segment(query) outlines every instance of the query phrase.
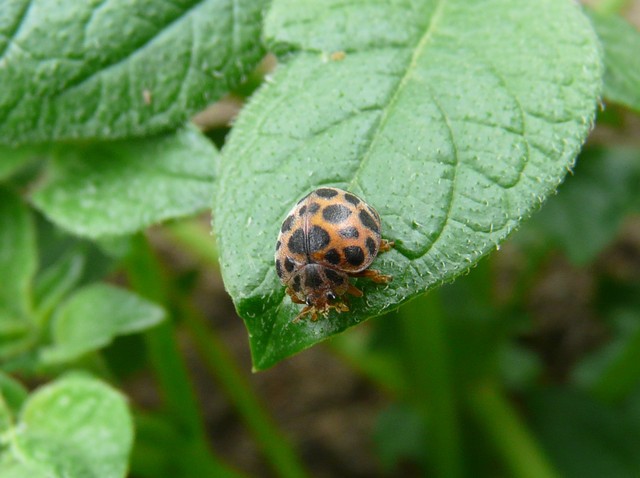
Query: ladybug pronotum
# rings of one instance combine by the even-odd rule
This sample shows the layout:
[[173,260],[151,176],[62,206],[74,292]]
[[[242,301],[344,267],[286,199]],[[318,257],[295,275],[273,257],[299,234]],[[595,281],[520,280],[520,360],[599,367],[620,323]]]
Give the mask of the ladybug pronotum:
[[309,314],[312,321],[317,320],[319,313],[326,317],[331,308],[341,313],[349,310],[342,297],[347,293],[359,297],[364,294],[349,281],[349,277],[365,277],[382,284],[390,282],[392,277],[368,268],[379,253],[388,251],[394,244],[381,238],[381,226],[379,214],[361,199],[353,194],[337,188],[326,187],[315,190],[300,200],[283,221],[276,245],[275,264],[277,273],[293,303],[306,304],[294,322]]

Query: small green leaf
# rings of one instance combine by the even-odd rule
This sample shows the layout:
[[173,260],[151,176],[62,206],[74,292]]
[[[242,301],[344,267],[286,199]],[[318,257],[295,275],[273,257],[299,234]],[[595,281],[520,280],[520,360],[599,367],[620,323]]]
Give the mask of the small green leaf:
[[604,48],[604,62],[605,66],[604,85],[604,97],[612,101],[624,105],[640,112],[640,56],[638,52],[640,48],[640,32],[622,17],[612,14],[600,14],[590,11],[590,17]]
[[104,284],[95,284],[83,288],[78,291],[57,310],[52,321],[52,346],[42,351],[42,360],[49,362],[59,362],[72,360],[88,352],[97,350],[109,344],[116,336],[134,333],[152,327],[164,319],[165,313],[159,306],[123,289]]
[[23,403],[27,397],[28,392],[21,384],[8,375],[0,371],[0,394],[4,399],[5,403],[13,414],[17,414]]
[[49,313],[68,292],[77,284],[81,277],[85,264],[85,257],[83,253],[77,251],[73,251],[57,261],[38,276],[34,288],[34,300],[37,313],[41,317]]
[[85,146],[65,146],[56,152],[49,180],[32,196],[36,206],[56,224],[76,234],[93,238],[133,233],[153,224],[167,219],[186,216],[205,209],[210,205],[218,153],[213,144],[194,127],[189,126],[174,134],[146,139],[93,144]]
[[31,319],[31,282],[35,272],[37,263],[34,226],[29,210],[20,197],[11,190],[0,187],[0,360],[21,352],[27,346],[33,326]]
[[23,407],[18,423],[13,431],[9,446],[0,453],[0,475],[16,477],[34,476],[24,474],[25,469],[38,472],[35,476],[44,476],[51,478],[116,478],[125,476],[133,437],[132,421],[123,396],[98,380],[82,375],[69,375],[41,388],[31,395]]
[[638,202],[638,184],[640,184],[640,151],[633,149],[588,149],[581,155],[573,175],[559,188],[557,196],[550,199],[543,209],[519,232],[524,235],[539,232],[553,244],[559,244],[572,262],[583,265],[595,260],[596,256],[615,238],[624,220]]
[[264,2],[257,0],[187,0],[178,2],[117,0],[106,2],[95,0],[79,2],[75,0],[4,0],[0,5],[0,141],[9,144],[78,138],[118,138],[153,134],[180,126],[193,113],[219,97],[241,81],[244,75],[253,69],[263,53],[259,39]]
[[0,180],[5,179],[26,164],[38,154],[37,149],[30,147],[26,147],[14,148],[6,146],[0,146]]
[[[359,2],[276,0],[266,18],[266,38],[277,52],[287,52],[275,74],[242,111],[223,154],[214,218],[225,284],[249,330],[255,368],[262,369],[333,334],[393,308],[419,294],[462,273],[493,249],[557,187],[570,167],[591,125],[601,85],[602,65],[596,36],[587,19],[572,0],[416,1],[404,8],[372,0]],[[320,185],[333,185],[355,192],[377,209],[382,218],[383,236],[396,242],[396,248],[375,260],[374,267],[394,277],[388,287],[357,281],[366,295],[350,300],[350,312],[314,322],[291,323],[301,307],[290,303],[272,265],[275,242],[281,222],[298,199]]]
[[28,208],[17,194],[0,186],[0,308],[11,309],[24,314],[28,313],[30,309],[30,300],[29,293],[30,283],[34,275],[37,263],[34,226]]

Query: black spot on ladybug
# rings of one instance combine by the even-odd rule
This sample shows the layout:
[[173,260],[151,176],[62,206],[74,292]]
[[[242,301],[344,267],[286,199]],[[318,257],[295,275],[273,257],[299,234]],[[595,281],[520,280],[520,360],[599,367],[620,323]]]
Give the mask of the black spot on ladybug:
[[307,206],[305,205],[306,206],[302,206],[299,211],[299,216],[303,216],[306,212],[307,210]]
[[343,249],[343,252],[347,261],[352,265],[357,266],[361,265],[364,261],[365,257],[364,252],[359,246],[348,246]]
[[281,279],[283,275],[283,273],[280,261],[276,259],[275,263],[277,274]]
[[276,251],[280,249],[281,245],[281,241],[278,240],[276,244]]
[[289,215],[284,221],[281,228],[281,232],[284,233],[290,230],[295,219],[293,215]]
[[286,257],[284,261],[284,266],[287,271],[289,273],[293,271],[295,265],[293,261],[288,257]]
[[331,198],[337,195],[337,193],[334,189],[324,188],[320,188],[315,191],[316,194],[321,197],[326,198]]
[[331,269],[326,268],[325,270],[325,274],[328,279],[333,283],[337,285],[340,285],[344,283],[344,278],[342,275]]
[[308,236],[309,244],[309,248],[308,252],[311,253],[320,250],[324,248],[328,245],[330,241],[330,237],[329,233],[320,226],[314,225],[309,231]]
[[379,234],[379,228],[377,223],[366,210],[362,209],[359,214],[359,217],[363,225],[373,231],[377,234]]
[[323,283],[322,277],[316,267],[311,267],[313,268],[308,267],[306,271],[305,283],[305,287],[314,289],[320,287]]
[[366,246],[370,254],[373,255],[376,253],[376,243],[374,239],[370,237],[367,237],[366,242]]
[[325,253],[324,258],[326,261],[334,265],[336,265],[340,263],[341,259],[339,252],[335,249],[331,249]]
[[301,288],[301,283],[300,285],[301,280],[299,275],[295,275],[293,279],[292,287],[295,292],[299,292]]
[[320,208],[320,205],[317,203],[313,203],[309,205],[309,209],[308,210],[310,215],[312,215],[316,213]]
[[323,209],[322,214],[323,218],[328,222],[335,224],[343,222],[351,215],[351,210],[344,206],[339,204],[334,204],[328,206]]
[[290,251],[296,254],[305,254],[305,237],[304,233],[302,229],[296,229],[290,237],[287,244]]
[[340,236],[344,238],[358,238],[359,236],[359,231],[354,227],[346,227],[348,228],[341,229],[339,232]]
[[355,196],[349,193],[345,193],[345,199],[352,204],[356,206],[360,203],[360,199]]

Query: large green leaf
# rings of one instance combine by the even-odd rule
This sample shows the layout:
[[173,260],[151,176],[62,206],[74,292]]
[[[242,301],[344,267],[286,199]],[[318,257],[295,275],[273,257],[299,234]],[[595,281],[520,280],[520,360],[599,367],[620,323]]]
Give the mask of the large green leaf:
[[209,139],[196,130],[192,125],[175,133],[144,139],[89,144],[85,146],[65,146],[57,149],[49,179],[33,196],[36,206],[56,224],[76,234],[95,238],[107,235],[121,235],[135,232],[160,221],[192,214],[205,209],[209,206],[213,189],[213,181],[219,153]]
[[184,0],[169,2],[158,0],[117,0],[106,2],[99,0],[3,0],[0,7],[0,143],[16,143],[78,138],[117,138],[154,133],[180,125],[194,112],[226,92],[254,67],[263,53],[259,38],[264,2],[259,0]]
[[45,361],[58,362],[72,360],[88,352],[96,350],[109,344],[116,336],[134,333],[156,325],[164,318],[165,313],[160,307],[128,291],[105,284],[95,284],[82,288],[57,310],[52,322],[52,333],[53,345],[43,351],[42,357]]
[[638,52],[640,48],[640,32],[623,18],[617,15],[591,12],[590,17],[604,48],[604,62],[605,66],[604,87],[604,96],[612,101],[640,111],[640,56]]
[[[221,266],[225,283],[249,331],[255,368],[261,369],[324,338],[389,309],[465,271],[498,244],[554,190],[569,169],[591,125],[601,85],[602,68],[595,33],[577,5],[572,0],[412,1],[401,6],[370,0],[356,2],[280,0],[274,2],[266,20],[266,36],[284,62],[240,115],[223,155],[214,221],[221,252]],[[366,295],[350,301],[351,312],[314,322],[291,323],[299,310],[285,295],[273,265],[273,250],[282,219],[299,198],[320,185],[334,185],[356,192],[376,208],[382,217],[383,236],[396,242],[396,248],[377,259],[373,266],[395,277],[388,287],[358,281]]]
[[10,435],[9,445],[0,452],[0,475],[15,477],[45,476],[49,478],[116,478],[125,476],[133,437],[132,423],[124,397],[110,387],[95,379],[80,375],[70,375],[41,388],[31,395],[25,403],[15,428]]

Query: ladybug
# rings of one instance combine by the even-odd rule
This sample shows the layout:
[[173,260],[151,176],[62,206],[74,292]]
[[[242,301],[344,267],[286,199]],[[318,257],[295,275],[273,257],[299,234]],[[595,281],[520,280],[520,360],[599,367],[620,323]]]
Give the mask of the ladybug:
[[341,313],[350,310],[341,297],[347,293],[360,298],[364,293],[349,282],[349,277],[364,277],[383,284],[390,282],[392,277],[368,268],[380,252],[388,251],[394,244],[381,238],[381,220],[376,210],[352,193],[334,187],[324,187],[313,191],[299,201],[283,221],[276,244],[275,265],[278,276],[286,288],[286,292],[294,303],[306,304],[294,322],[309,314],[312,321],[317,320],[319,313],[326,317],[331,308]]

